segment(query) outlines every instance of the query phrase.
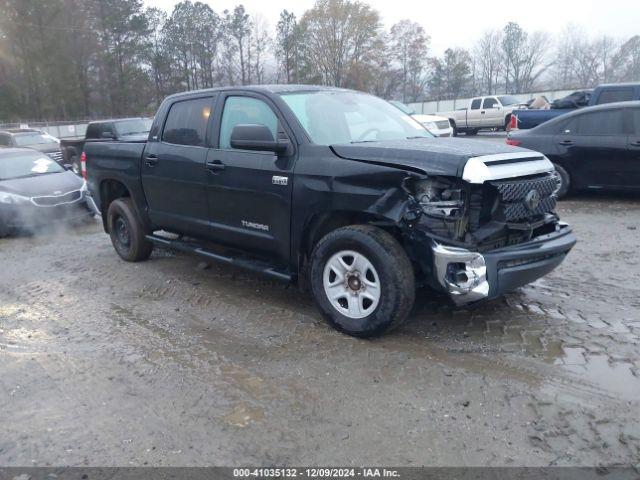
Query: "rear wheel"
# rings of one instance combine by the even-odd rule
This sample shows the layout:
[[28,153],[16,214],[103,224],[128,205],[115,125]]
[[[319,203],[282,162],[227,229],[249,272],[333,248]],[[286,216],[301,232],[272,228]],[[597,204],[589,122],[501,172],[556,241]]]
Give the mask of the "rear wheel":
[[571,180],[569,174],[564,167],[558,164],[554,163],[554,167],[558,175],[559,180],[560,184],[557,194],[557,198],[562,198],[566,196],[569,192],[571,187]]
[[415,298],[415,283],[412,265],[402,247],[390,234],[379,228],[365,225],[359,225],[336,229],[319,241],[311,256],[311,288],[314,299],[327,322],[341,332],[358,337],[369,337],[381,335],[402,323],[411,311]]
[[145,260],[150,256],[153,248],[153,244],[145,239],[145,231],[133,206],[131,198],[120,198],[112,202],[108,208],[107,219],[107,223],[111,240],[114,247],[119,256],[126,261],[135,262]]
[[465,132],[467,136],[473,136],[477,134],[478,132],[478,130],[476,129],[468,129],[470,130],[466,130],[466,132]]

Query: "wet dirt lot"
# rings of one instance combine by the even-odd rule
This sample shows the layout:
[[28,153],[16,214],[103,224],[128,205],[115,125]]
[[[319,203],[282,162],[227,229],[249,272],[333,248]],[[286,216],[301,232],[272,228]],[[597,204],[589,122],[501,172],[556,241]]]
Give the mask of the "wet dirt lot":
[[213,264],[207,269],[197,258],[156,249],[149,261],[132,265],[119,260],[97,222],[69,232],[0,240],[0,465],[295,465],[604,465],[639,462],[640,452],[640,198],[586,195],[560,203],[561,217],[573,224],[580,241],[560,269],[533,284],[472,311],[458,311],[424,300],[406,325],[388,336],[373,341],[357,340],[332,331],[322,322],[309,297],[298,290],[228,267]]

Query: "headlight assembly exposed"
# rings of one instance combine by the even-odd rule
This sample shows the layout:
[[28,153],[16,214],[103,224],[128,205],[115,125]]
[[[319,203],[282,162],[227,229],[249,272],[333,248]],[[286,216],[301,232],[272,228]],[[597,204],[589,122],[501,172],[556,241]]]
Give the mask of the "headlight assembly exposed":
[[0,192],[0,204],[11,204],[15,205],[27,203],[31,200],[29,198],[21,195],[4,192]]
[[415,196],[418,201],[423,212],[427,215],[440,218],[457,219],[463,216],[465,204],[465,192],[460,183],[455,179],[451,179],[443,177],[435,177],[420,181],[415,184]]

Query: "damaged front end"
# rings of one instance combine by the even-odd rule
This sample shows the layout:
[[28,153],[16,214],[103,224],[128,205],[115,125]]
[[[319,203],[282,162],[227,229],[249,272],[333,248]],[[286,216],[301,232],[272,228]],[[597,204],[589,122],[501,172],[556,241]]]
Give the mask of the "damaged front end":
[[[570,233],[570,227],[560,223],[555,211],[558,180],[550,162],[538,154],[526,165],[527,160],[512,161],[502,158],[494,164],[487,160],[484,170],[478,168],[477,162],[470,162],[476,174],[472,176],[466,169],[462,178],[413,174],[405,180],[404,189],[408,196],[407,208],[401,224],[410,256],[421,268],[426,284],[447,293],[456,304],[462,305],[493,297],[535,279],[535,275],[545,274],[548,266],[556,267],[576,241],[572,235],[548,252],[537,243],[542,239],[546,241]],[[499,277],[510,268],[509,279]],[[522,274],[514,276],[515,264]],[[537,261],[545,265],[534,265]]]

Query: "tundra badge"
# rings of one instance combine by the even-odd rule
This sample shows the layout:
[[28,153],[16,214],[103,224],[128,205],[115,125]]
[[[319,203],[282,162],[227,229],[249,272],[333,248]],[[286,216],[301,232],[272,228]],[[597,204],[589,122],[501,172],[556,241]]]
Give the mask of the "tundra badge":
[[277,185],[281,185],[285,186],[288,185],[288,177],[284,176],[272,176],[272,184]]

